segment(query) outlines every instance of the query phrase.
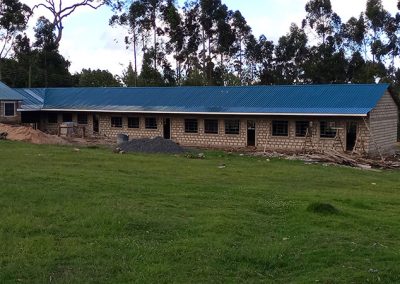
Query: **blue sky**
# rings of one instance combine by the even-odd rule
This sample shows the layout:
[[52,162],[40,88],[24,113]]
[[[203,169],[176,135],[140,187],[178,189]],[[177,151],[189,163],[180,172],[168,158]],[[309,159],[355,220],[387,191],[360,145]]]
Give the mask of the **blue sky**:
[[[71,63],[71,72],[79,71],[83,68],[102,69],[107,69],[116,74],[120,74],[133,59],[132,50],[127,50],[123,41],[126,32],[121,28],[113,28],[108,25],[108,21],[112,14],[108,7],[103,7],[96,11],[89,8],[81,8],[65,20],[63,38],[60,47],[60,51]],[[308,0],[222,0],[231,10],[240,10],[247,20],[256,36],[264,34],[270,39],[276,42],[279,37],[287,32],[291,23],[301,24],[301,20],[305,17],[304,7]],[[365,8],[366,0],[331,0],[333,8],[345,22],[352,16],[358,16]],[[383,0],[385,8],[393,14],[397,12],[397,0]],[[33,34],[32,29],[38,16],[47,15],[44,9],[37,9],[34,17],[31,21],[29,35]],[[40,0],[21,0],[32,7]],[[77,0],[64,0],[65,5]],[[185,1],[180,0],[181,4]]]

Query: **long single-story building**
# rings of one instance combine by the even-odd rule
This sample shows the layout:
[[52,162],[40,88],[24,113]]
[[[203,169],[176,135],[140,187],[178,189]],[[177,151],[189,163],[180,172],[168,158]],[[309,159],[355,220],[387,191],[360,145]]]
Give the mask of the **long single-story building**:
[[35,123],[40,130],[56,134],[59,125],[65,122],[71,122],[84,129],[87,135],[96,135],[114,137],[120,134],[127,134],[131,138],[138,138],[162,136],[185,146],[213,147],[218,148],[255,147],[260,149],[301,151],[307,149],[335,149],[339,151],[361,151],[369,154],[393,150],[397,141],[398,119],[399,108],[387,84],[304,85],[290,86],[214,87],[133,88],[49,88],[11,89],[0,82],[0,122],[13,123]]

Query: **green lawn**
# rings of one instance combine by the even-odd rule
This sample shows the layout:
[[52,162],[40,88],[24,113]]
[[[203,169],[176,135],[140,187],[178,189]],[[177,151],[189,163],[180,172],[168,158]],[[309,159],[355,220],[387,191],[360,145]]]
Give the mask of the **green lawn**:
[[[303,283],[400,283],[400,171],[372,172],[333,166],[309,165],[298,162],[232,155],[219,152],[206,152],[206,160],[196,160],[174,155],[114,154],[108,149],[83,149],[79,152],[70,147],[35,145],[5,141],[0,144],[0,283],[124,283],[128,282],[147,283],[230,283],[234,282]],[[340,210],[339,214],[317,214],[306,209],[313,202],[328,202]],[[222,162],[227,168],[217,168]]]

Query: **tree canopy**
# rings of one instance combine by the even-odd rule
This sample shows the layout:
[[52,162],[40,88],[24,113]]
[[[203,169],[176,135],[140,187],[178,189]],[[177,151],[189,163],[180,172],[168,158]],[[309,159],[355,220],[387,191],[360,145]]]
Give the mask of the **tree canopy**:
[[[51,10],[54,19],[39,18],[35,30],[35,39],[31,40],[23,33],[32,9],[16,0],[4,0],[0,6],[0,40],[3,46],[0,51],[7,50],[7,56],[0,57],[0,75],[10,86],[140,86],[229,85],[283,84],[391,82],[394,86],[400,85],[400,71],[396,63],[400,53],[400,11],[393,14],[385,10],[381,0],[366,0],[364,13],[344,20],[334,11],[330,0],[309,0],[305,5],[305,16],[300,26],[292,23],[287,33],[274,42],[264,35],[255,36],[242,13],[231,9],[220,0],[189,0],[181,7],[173,0],[94,1],[82,0],[69,6],[57,5],[51,0],[45,0],[34,9],[41,6]],[[127,67],[119,78],[106,70],[93,70],[86,68],[79,73],[71,75],[68,70],[70,64],[58,51],[63,28],[62,20],[81,6],[88,5],[94,8],[104,4],[111,5],[115,14],[110,20],[110,25],[125,27],[127,32],[124,39],[128,49],[133,51],[132,62],[126,62]]]

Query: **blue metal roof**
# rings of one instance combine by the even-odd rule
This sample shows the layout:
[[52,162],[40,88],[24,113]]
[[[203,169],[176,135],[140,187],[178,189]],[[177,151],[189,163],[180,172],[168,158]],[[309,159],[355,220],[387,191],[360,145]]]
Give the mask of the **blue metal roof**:
[[15,89],[16,93],[17,92],[24,98],[22,108],[26,110],[39,110],[43,108],[46,91],[46,89],[34,89],[30,88],[32,89]]
[[4,83],[0,82],[0,100],[10,100],[19,101],[23,100],[23,98],[19,93],[14,90],[10,88],[6,85]]
[[252,114],[300,114],[367,115],[376,105],[388,88],[388,84],[344,84],[342,85],[311,85],[277,86],[227,87],[184,87],[162,88],[58,88],[36,89],[17,89],[18,92],[27,98],[23,105],[23,109],[34,109],[53,110],[61,110],[127,112],[158,112],[179,113]]

